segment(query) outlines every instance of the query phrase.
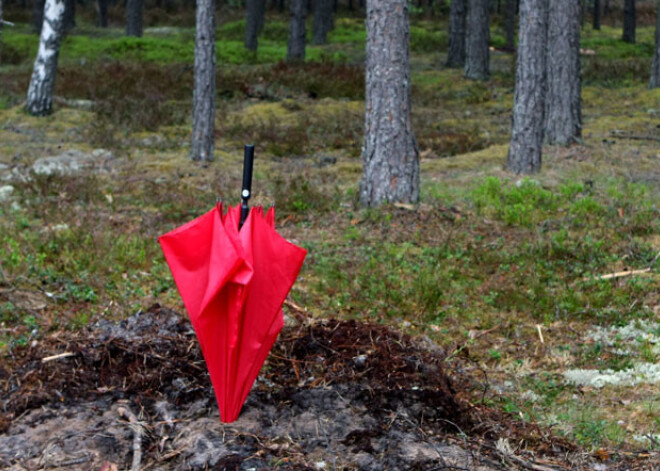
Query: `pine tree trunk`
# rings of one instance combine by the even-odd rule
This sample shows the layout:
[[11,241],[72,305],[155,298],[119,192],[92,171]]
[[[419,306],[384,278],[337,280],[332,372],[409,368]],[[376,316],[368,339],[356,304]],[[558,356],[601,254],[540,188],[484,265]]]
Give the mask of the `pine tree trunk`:
[[610,1],[611,0],[604,0],[603,8],[603,12],[602,16],[605,17],[609,18],[610,14],[611,14]]
[[76,7],[76,0],[65,0],[65,10],[63,26],[64,30],[62,30],[66,33],[73,29],[76,25],[75,19]]
[[246,18],[245,41],[245,47],[251,51],[256,52],[258,47],[258,35],[264,24],[265,8],[265,0],[246,0]]
[[290,0],[290,26],[287,53],[287,62],[304,62],[305,58],[306,36],[305,19],[306,21],[306,4],[305,0]]
[[419,198],[419,153],[411,122],[411,105],[408,6],[408,0],[367,0],[366,92],[365,135],[363,151],[363,170],[360,188],[360,200],[363,205],[376,206],[386,202],[397,202],[416,203]]
[[43,116],[52,113],[52,100],[61,38],[63,33],[63,25],[65,6],[65,0],[46,0],[44,11],[44,19],[41,31],[39,46],[29,86],[25,108],[28,113],[37,116]]
[[467,23],[466,50],[465,75],[466,78],[477,80],[487,80],[489,76],[489,4],[488,0],[468,0]]
[[511,51],[515,51],[515,22],[517,2],[516,0],[506,0],[506,18],[505,22],[506,42],[506,48]]
[[653,60],[652,65],[651,76],[649,84],[649,88],[660,88],[660,0],[658,0],[656,10],[656,20],[655,43],[655,48]]
[[452,68],[461,68],[465,66],[466,48],[466,27],[467,5],[467,0],[451,0],[450,9],[449,41],[448,56],[446,66]]
[[126,9],[126,35],[129,36],[142,37],[143,31],[143,0],[127,0]]
[[581,110],[580,50],[580,37],[579,8],[575,0],[550,0],[549,5],[547,45],[547,89],[545,113],[545,130],[547,142],[551,144],[569,145],[580,140],[582,127]]
[[600,0],[594,0],[593,9],[593,29],[596,30],[600,30],[601,28],[601,4]]
[[1,53],[2,47],[2,35],[4,23],[3,18],[3,0],[0,0],[0,65],[2,65]]
[[193,101],[193,124],[191,144],[191,160],[214,161],[214,132],[215,110],[215,59],[215,0],[197,0],[195,50],[195,71]]
[[34,0],[33,7],[33,28],[32,28],[35,33],[40,33],[43,25],[43,19],[45,3],[45,0]]
[[332,29],[333,21],[333,0],[314,0],[313,24],[312,33],[312,43],[315,45],[320,45],[327,44],[327,33]]
[[635,0],[625,0],[624,7],[624,17],[623,32],[622,41],[630,43],[636,43],[636,11]]
[[108,0],[97,0],[98,16],[98,26],[102,28],[108,28]]
[[513,114],[512,134],[507,161],[507,170],[519,174],[527,174],[538,172],[541,168],[544,127],[546,72],[546,44],[548,29],[548,5],[550,0],[521,0],[519,18],[519,34]]

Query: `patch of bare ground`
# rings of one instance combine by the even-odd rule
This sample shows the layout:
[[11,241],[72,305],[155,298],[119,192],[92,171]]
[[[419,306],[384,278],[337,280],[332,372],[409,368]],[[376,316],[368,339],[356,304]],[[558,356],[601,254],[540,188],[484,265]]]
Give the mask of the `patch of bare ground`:
[[[200,350],[187,318],[157,305],[118,323],[102,321],[82,331],[57,333],[8,352],[0,367],[0,467],[11,470],[36,469],[82,469],[86,470],[139,469],[212,469],[216,470],[281,469],[379,469],[468,470],[519,469],[543,470],[593,469],[594,458],[549,431],[470,401],[482,381],[469,377],[468,366],[455,358],[449,373],[443,350],[426,340],[417,340],[381,325],[335,320],[313,322],[291,307],[298,321],[284,328],[236,423],[221,424]],[[600,469],[631,469],[635,462],[648,466],[650,458],[622,461],[621,457],[601,457]]]

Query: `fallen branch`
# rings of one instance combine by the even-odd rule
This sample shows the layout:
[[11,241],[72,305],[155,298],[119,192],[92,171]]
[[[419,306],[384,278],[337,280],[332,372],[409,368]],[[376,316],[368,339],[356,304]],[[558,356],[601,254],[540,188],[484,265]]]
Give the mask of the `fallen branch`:
[[3,24],[9,26],[13,26],[11,27],[15,26],[15,24],[11,22],[4,20],[2,20],[2,22]]
[[612,273],[595,277],[599,280],[606,280],[635,275],[646,273],[648,273],[652,270],[649,267],[644,269],[634,270],[626,270],[619,272]]
[[63,353],[54,355],[42,358],[41,362],[44,363],[64,358],[70,357],[75,355],[75,353],[71,352],[65,352]]
[[119,407],[118,410],[119,415],[128,419],[134,432],[134,437],[132,449],[133,449],[133,458],[131,467],[131,471],[139,471],[141,462],[142,452],[141,448],[142,434],[142,427],[134,413],[126,407]]

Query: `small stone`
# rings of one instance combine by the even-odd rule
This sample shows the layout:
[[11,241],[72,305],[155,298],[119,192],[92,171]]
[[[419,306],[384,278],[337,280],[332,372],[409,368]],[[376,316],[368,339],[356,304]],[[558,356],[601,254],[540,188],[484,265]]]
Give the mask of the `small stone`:
[[4,202],[10,200],[14,191],[14,187],[10,185],[6,185],[4,186],[0,186],[0,202]]

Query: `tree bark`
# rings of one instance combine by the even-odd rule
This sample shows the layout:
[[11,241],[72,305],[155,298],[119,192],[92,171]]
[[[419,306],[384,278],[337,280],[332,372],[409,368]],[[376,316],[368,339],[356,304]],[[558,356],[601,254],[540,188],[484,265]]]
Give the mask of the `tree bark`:
[[39,46],[29,86],[25,108],[28,113],[37,116],[43,116],[52,113],[52,99],[56,73],[59,51],[63,29],[63,25],[65,6],[65,0],[46,0],[44,11],[44,16]]
[[127,0],[126,7],[126,35],[129,36],[142,37],[143,31],[143,0]]
[[190,155],[192,160],[214,161],[214,132],[215,110],[215,68],[216,64],[215,51],[215,0],[197,0],[195,50],[195,71],[193,101],[193,124]]
[[362,156],[363,170],[360,188],[360,200],[363,205],[375,206],[388,202],[416,203],[419,198],[419,153],[412,127],[410,78],[408,0],[367,0],[366,88],[365,137]]
[[580,140],[582,127],[581,110],[580,50],[580,35],[579,8],[575,0],[550,0],[549,4],[547,46],[547,89],[545,113],[545,125],[546,139],[549,144],[569,145]]
[[636,43],[636,9],[635,0],[625,0],[624,7],[624,19],[622,41],[630,43]]
[[660,88],[660,0],[658,0],[656,10],[656,20],[655,43],[655,48],[653,60],[652,65],[651,76],[649,84],[649,88]]
[[314,0],[313,24],[312,37],[312,43],[315,45],[320,45],[327,44],[327,33],[333,28],[333,0]]
[[517,0],[506,0],[506,15],[505,24],[506,44],[506,48],[511,51],[515,51],[515,21],[517,4]]
[[97,0],[98,16],[98,20],[97,22],[99,27],[104,28],[108,28],[108,0]]
[[601,4],[600,0],[594,0],[593,11],[593,29],[596,30],[600,30],[601,28]]
[[465,75],[466,78],[477,80],[486,80],[490,77],[489,68],[489,0],[468,0],[467,23],[466,50]]
[[68,32],[76,26],[75,16],[76,10],[76,0],[65,0],[65,10],[63,26],[64,30],[64,34]]
[[33,7],[33,31],[40,34],[43,24],[43,18],[44,12],[45,0],[34,0]]
[[305,26],[306,16],[306,4],[305,0],[290,0],[290,23],[288,43],[287,54],[287,62],[304,62],[305,58],[306,36],[306,30]]
[[2,47],[2,35],[4,23],[3,18],[3,0],[0,0],[0,65],[2,65],[1,53]]
[[546,44],[548,28],[548,5],[550,0],[521,0],[519,19],[519,38],[518,47],[511,142],[507,159],[507,170],[519,174],[527,174],[538,172],[541,168],[544,125],[546,74]]
[[258,47],[258,35],[264,24],[265,8],[265,0],[246,0],[246,18],[245,41],[245,47],[251,51],[256,52]]
[[448,56],[446,66],[452,68],[461,68],[465,66],[466,48],[466,30],[467,0],[451,0],[450,9],[449,41]]

